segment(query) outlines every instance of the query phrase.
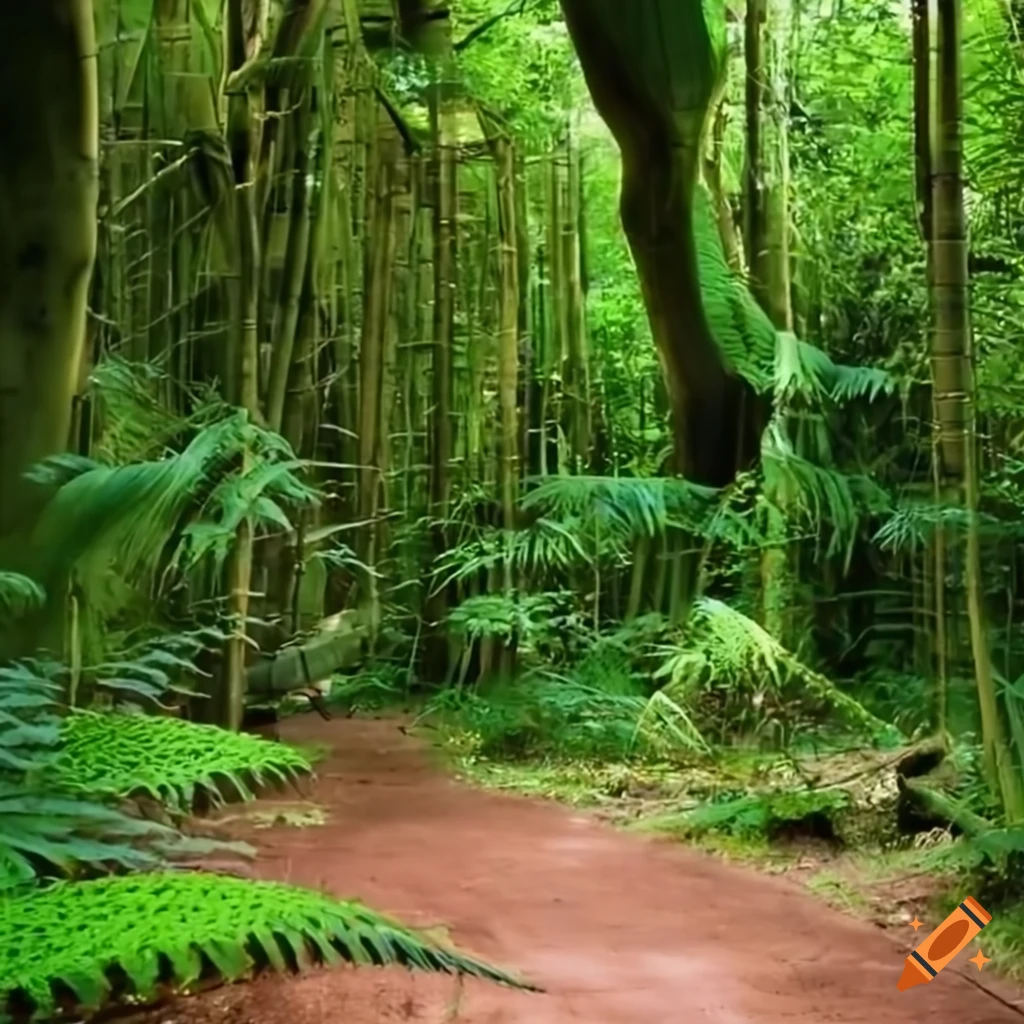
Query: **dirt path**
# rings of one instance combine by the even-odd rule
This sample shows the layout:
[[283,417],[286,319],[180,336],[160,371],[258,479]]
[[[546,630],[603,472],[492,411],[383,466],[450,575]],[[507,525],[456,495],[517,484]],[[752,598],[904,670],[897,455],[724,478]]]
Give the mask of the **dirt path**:
[[[831,911],[788,883],[721,864],[672,845],[614,832],[558,806],[474,790],[442,775],[417,742],[403,736],[393,723],[355,720],[327,723],[305,718],[289,724],[289,739],[333,743],[338,751],[324,765],[313,799],[330,813],[326,826],[254,832],[264,851],[257,866],[261,875],[328,889],[339,896],[355,896],[418,927],[446,927],[461,947],[525,974],[548,990],[539,995],[391,970],[327,970],[296,979],[271,977],[181,1001],[154,1017],[163,1024],[377,1024],[396,1021],[474,1024],[898,1024],[1021,1024],[1022,1017],[950,969],[931,984],[900,995],[895,987],[905,953],[886,933]],[[983,982],[1011,1000],[1015,997],[986,976]]]

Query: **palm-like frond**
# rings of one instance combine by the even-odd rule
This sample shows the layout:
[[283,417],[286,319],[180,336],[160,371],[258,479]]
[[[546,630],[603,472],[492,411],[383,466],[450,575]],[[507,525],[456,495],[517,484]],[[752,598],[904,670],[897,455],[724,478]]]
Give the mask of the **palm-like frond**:
[[173,413],[160,397],[160,388],[169,386],[166,374],[156,367],[145,363],[133,363],[113,357],[98,362],[89,379],[89,392],[98,405],[100,430],[93,449],[102,462],[117,464],[159,458],[175,438],[189,428],[193,422],[201,420],[208,410],[204,406],[196,416],[186,418]]
[[34,580],[17,573],[0,571],[0,621],[15,619],[26,612],[39,607],[45,602],[45,592]]
[[827,353],[787,332],[780,332],[777,336],[774,385],[776,405],[783,408],[798,399],[813,406],[819,406],[827,401],[842,405],[859,398],[866,398],[872,401],[881,396],[895,394],[898,384],[897,379],[885,370],[871,367],[858,367],[835,363]]
[[[878,530],[872,539],[884,550],[895,552],[922,545],[941,527],[963,533],[970,522],[971,514],[961,506],[945,505],[934,502],[916,502],[903,504],[895,509]],[[1007,525],[986,513],[975,513],[977,525],[981,531],[997,535],[1007,532]]]
[[508,563],[517,570],[545,572],[555,568],[563,570],[587,562],[591,557],[581,542],[582,529],[572,520],[560,522],[542,516],[529,526],[521,530],[485,529],[443,552],[434,565],[435,589],[441,589],[456,581],[472,578],[478,574]]
[[[59,681],[64,669],[56,663],[28,660],[0,668],[0,893],[30,884],[40,872],[77,873],[84,868],[102,869],[114,864],[125,869],[157,868],[169,857],[192,856],[216,850],[234,853],[246,852],[242,846],[188,840],[174,829],[134,818],[96,800],[100,794],[73,778],[67,787],[60,784],[62,758],[66,756],[66,737],[58,703],[64,689]],[[93,736],[104,744],[91,753],[102,761],[119,748],[116,736]]]
[[762,462],[765,485],[764,494],[768,539],[777,541],[784,538],[772,534],[803,527],[811,534],[819,537],[825,532],[823,527],[830,526],[832,534],[828,549],[830,555],[845,549],[848,560],[863,518],[887,511],[891,506],[888,494],[866,476],[845,473],[813,463],[797,453],[778,420],[773,420],[762,439]]
[[74,874],[84,868],[102,869],[112,864],[128,870],[155,869],[164,863],[162,852],[170,850],[181,837],[175,830],[153,822],[130,817],[118,810],[90,800],[32,786],[0,784],[0,894],[32,884],[41,871]]
[[27,660],[0,667],[0,781],[21,781],[27,774],[43,770],[54,760],[60,740],[58,704],[62,691],[58,678],[62,667],[50,662]]
[[701,534],[720,505],[721,492],[677,478],[614,477],[553,475],[540,479],[522,500],[524,508],[540,508],[559,518],[586,516],[599,521],[611,530],[617,530],[630,537],[656,536],[672,524]]
[[[532,988],[507,972],[420,935],[357,903],[278,883],[253,881],[203,873],[155,874],[56,885],[13,898],[0,899],[0,1018],[13,1001],[30,1003],[39,1017],[49,1016],[58,1006],[57,984],[69,987],[80,1009],[98,1009],[116,995],[129,996],[136,1002],[153,998],[162,986],[184,991],[208,975],[206,960],[223,980],[238,980],[262,968],[300,970],[315,962],[402,966],[427,971],[468,975],[520,988]],[[119,970],[127,979],[127,992],[113,993],[110,977]]]
[[711,199],[704,187],[699,187],[694,194],[694,232],[698,262],[698,272],[705,315],[714,338],[729,365],[760,393],[770,393],[772,386],[772,370],[776,344],[776,332],[771,322],[756,301],[745,284],[731,269],[726,261]]
[[[58,487],[43,513],[32,542],[38,554],[37,573],[43,581],[87,558],[106,570],[112,560],[129,578],[145,578],[154,573],[170,545],[169,563],[187,569],[211,551],[223,556],[240,519],[248,517],[258,526],[269,524],[283,528],[289,523],[278,502],[312,503],[318,494],[299,480],[295,472],[301,467],[284,440],[249,422],[245,412],[234,411],[203,427],[182,452],[153,461],[111,466],[73,456],[57,456],[34,470],[35,479]],[[241,472],[243,451],[250,455],[248,470]]]

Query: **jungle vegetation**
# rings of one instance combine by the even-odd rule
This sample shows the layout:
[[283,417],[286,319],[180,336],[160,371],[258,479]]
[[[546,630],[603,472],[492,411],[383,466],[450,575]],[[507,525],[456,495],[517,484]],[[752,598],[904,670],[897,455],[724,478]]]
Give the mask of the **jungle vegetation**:
[[[195,837],[187,824],[198,803],[243,798],[313,770],[305,753],[240,732],[252,703],[335,677],[331,702],[412,705],[477,770],[583,771],[654,772],[689,781],[685,796],[649,825],[687,836],[764,837],[809,820],[848,847],[927,850],[932,865],[1015,907],[1024,841],[1024,11],[1016,0],[203,0],[36,0],[0,5],[0,31],[12,41],[1,67],[0,177],[0,906],[5,936],[23,921],[99,920],[71,970],[57,937],[30,952],[0,940],[0,1017],[86,1008],[313,959],[393,962],[523,983],[354,904],[210,872],[171,872],[177,861],[252,851]],[[833,769],[851,750],[871,758],[884,795],[866,802]],[[158,913],[121,932],[116,914],[170,900],[187,910],[157,956]],[[1009,938],[1024,970],[1024,927]]]

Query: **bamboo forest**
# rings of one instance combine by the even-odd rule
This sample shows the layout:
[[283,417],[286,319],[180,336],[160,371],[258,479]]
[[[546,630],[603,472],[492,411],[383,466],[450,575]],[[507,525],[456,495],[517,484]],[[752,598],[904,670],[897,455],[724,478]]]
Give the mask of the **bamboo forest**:
[[123,1020],[139,1024],[674,1024],[1012,1024],[1024,1010],[1024,0],[0,0],[0,340],[0,1024]]

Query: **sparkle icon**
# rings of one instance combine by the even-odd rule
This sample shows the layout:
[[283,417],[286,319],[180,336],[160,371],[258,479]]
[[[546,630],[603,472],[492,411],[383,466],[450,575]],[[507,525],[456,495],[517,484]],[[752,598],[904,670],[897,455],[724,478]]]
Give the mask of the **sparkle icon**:
[[979,971],[981,971],[986,963],[991,962],[989,958],[985,957],[982,951],[979,950],[975,957],[971,958],[969,962],[977,965]]

